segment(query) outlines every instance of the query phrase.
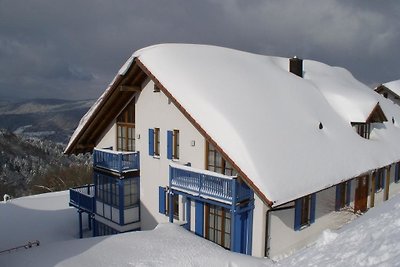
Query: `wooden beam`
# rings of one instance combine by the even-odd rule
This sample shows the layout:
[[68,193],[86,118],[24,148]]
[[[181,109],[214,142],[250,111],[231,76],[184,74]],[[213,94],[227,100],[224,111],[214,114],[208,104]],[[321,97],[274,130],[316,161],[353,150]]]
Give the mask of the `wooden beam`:
[[130,86],[124,85],[122,85],[118,87],[119,89],[119,91],[124,92],[139,92],[141,91],[141,87],[140,86],[136,86],[132,85]]

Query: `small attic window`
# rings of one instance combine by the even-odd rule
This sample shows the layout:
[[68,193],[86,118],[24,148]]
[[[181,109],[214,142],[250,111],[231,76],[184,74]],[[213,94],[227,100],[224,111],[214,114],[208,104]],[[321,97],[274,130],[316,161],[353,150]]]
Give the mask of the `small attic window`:
[[351,123],[352,126],[355,131],[362,137],[366,139],[370,139],[370,129],[371,131],[370,123]]
[[155,93],[160,92],[160,88],[156,85],[154,85],[153,93],[154,92]]
[[393,116],[392,119],[392,123],[395,124],[395,120]]
[[386,92],[384,92],[383,95],[385,98],[388,98],[388,93]]
[[321,121],[319,124],[319,128],[320,130],[323,129],[323,125]]

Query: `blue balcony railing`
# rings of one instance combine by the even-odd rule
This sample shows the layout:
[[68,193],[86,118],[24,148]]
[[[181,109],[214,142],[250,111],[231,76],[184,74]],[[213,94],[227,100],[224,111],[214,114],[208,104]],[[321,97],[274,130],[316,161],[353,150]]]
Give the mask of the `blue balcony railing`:
[[140,157],[138,151],[134,152],[125,152],[115,151],[104,149],[94,149],[93,156],[93,161],[94,166],[117,172],[119,173],[129,171],[136,170],[140,170],[140,163],[139,161]]
[[236,177],[227,176],[213,172],[197,170],[193,168],[175,164],[170,166],[170,184],[173,189],[182,190],[194,195],[206,197],[210,197],[227,202],[232,203],[233,200],[240,201],[251,197],[251,189],[244,183],[239,183]]
[[70,206],[73,206],[77,208],[91,213],[95,212],[95,199],[94,197],[95,193],[95,189],[94,185],[88,185],[79,187],[71,188],[70,191]]

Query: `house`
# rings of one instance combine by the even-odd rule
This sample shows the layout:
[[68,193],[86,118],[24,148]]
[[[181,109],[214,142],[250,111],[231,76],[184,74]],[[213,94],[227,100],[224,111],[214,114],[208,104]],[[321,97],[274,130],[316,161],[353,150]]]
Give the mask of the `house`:
[[94,185],[71,189],[70,204],[78,209],[82,237],[82,213],[87,213],[94,235],[153,229],[158,223],[171,222],[179,224],[195,234],[217,243],[226,249],[260,257],[274,257],[303,246],[326,228],[337,227],[349,216],[349,211],[362,212],[385,200],[400,190],[399,177],[400,146],[396,145],[400,134],[400,111],[397,106],[355,79],[347,70],[310,60],[292,59],[258,55],[221,47],[186,44],[161,44],[136,51],[123,66],[109,86],[80,122],[66,149],[66,154],[93,152],[94,168]]
[[382,94],[384,97],[389,99],[392,100],[395,104],[400,105],[400,80],[396,80],[394,81],[389,82],[382,84],[381,84],[374,89],[377,93]]

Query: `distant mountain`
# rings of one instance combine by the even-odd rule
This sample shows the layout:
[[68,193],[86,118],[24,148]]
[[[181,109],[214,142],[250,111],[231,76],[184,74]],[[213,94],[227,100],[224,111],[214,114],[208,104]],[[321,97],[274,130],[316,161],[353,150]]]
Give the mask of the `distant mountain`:
[[6,129],[17,134],[29,137],[36,137],[61,143],[66,144],[81,118],[96,100],[79,100],[41,99],[35,99],[33,100],[27,100],[16,102],[0,100],[0,128]]
[[90,155],[68,156],[63,154],[64,146],[50,141],[16,135],[8,130],[0,129],[0,198],[6,193],[15,197],[37,193],[69,189],[70,187],[91,182],[91,159]]

